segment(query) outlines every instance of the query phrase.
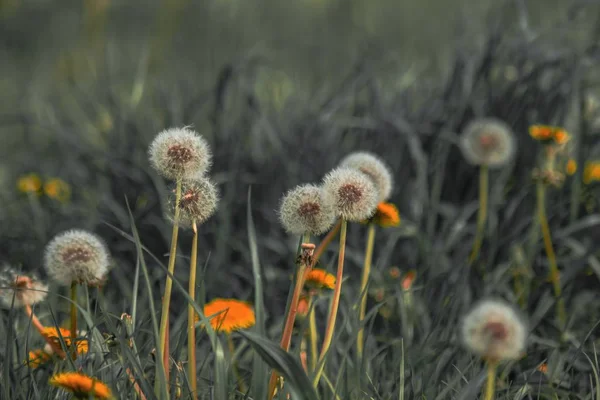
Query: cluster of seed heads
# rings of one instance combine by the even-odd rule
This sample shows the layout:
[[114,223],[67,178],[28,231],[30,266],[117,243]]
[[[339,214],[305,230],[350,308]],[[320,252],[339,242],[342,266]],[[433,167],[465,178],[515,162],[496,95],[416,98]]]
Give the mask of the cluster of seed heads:
[[516,149],[514,136],[509,126],[503,122],[495,119],[488,118],[476,120],[468,124],[464,132],[461,137],[460,145],[463,155],[468,162],[474,165],[486,165],[492,168],[502,166],[508,163],[514,156]]
[[60,234],[52,239],[46,248],[44,260],[44,265],[50,277],[54,280],[65,285],[70,285],[72,282],[83,283],[90,285],[97,284],[103,281],[108,269],[110,259],[108,251],[102,240],[95,235],[83,230],[71,230]]

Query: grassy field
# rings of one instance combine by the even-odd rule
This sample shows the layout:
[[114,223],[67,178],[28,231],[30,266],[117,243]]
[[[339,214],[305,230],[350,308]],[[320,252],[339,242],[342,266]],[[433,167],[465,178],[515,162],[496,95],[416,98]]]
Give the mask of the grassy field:
[[[502,299],[524,315],[527,347],[517,359],[498,364],[494,394],[497,399],[600,399],[600,365],[597,358],[600,276],[600,103],[598,95],[600,51],[600,5],[591,1],[440,2],[428,1],[407,5],[387,0],[205,1],[68,1],[0,0],[0,262],[47,285],[47,297],[28,311],[13,273],[0,270],[0,399],[65,399],[73,396],[48,382],[57,373],[78,371],[104,382],[118,399],[265,399],[272,368],[284,376],[284,385],[274,398],[311,399],[491,399],[485,391],[489,361],[465,347],[460,322],[480,299]],[[279,348],[302,260],[301,236],[286,233],[278,215],[282,197],[299,184],[318,183],[349,154],[360,150],[376,154],[392,171],[394,187],[387,202],[395,204],[402,220],[397,227],[376,227],[372,263],[366,290],[361,284],[370,224],[348,222],[342,290],[325,289],[314,295],[306,317],[295,320],[288,353]],[[176,181],[163,178],[149,161],[148,148],[161,130],[187,126],[201,134],[213,153],[209,176],[220,192],[216,213],[198,227],[198,237],[186,226],[179,230],[176,257],[171,250],[173,225],[168,210],[176,192]],[[109,270],[101,284],[78,285],[77,296],[44,269],[48,245],[59,233],[80,228],[101,237],[110,255]],[[489,116],[507,123],[514,138],[514,156],[499,168],[489,169],[487,200],[482,203],[481,168],[466,161],[460,145],[469,122]],[[218,297],[249,301],[254,311],[254,326],[223,334],[203,305]],[[337,275],[342,237],[335,231],[309,238],[323,253],[315,266]],[[174,262],[173,288],[168,321],[168,363],[160,362],[161,313],[170,262]],[[82,352],[72,360],[70,337],[43,338],[35,326],[71,328],[74,297]],[[310,340],[316,336],[319,350],[330,325],[327,313],[339,292],[340,300],[331,348],[326,353],[320,378]],[[188,306],[201,318],[195,324],[195,377],[189,375]],[[537,141],[530,128],[537,125],[560,127],[553,132],[568,132],[570,141]],[[45,347],[53,343],[55,353],[40,365],[27,361],[31,352]],[[198,266],[195,295],[191,299],[188,284],[194,257]],[[361,320],[359,311],[362,297],[366,298],[366,316]],[[357,346],[360,328],[364,329],[364,352]],[[483,245],[475,258],[471,251],[480,237]]]

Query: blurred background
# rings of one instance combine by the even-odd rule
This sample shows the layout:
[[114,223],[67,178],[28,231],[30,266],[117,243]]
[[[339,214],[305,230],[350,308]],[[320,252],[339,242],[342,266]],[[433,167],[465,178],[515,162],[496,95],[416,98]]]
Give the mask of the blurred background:
[[[491,1],[294,0],[128,1],[118,0],[0,0],[0,259],[30,270],[39,270],[43,247],[54,234],[75,226],[96,231],[108,241],[115,260],[116,290],[130,291],[128,274],[135,262],[135,248],[121,233],[131,231],[128,205],[146,246],[164,260],[171,232],[162,210],[170,187],[149,168],[146,151],[150,141],[161,129],[189,124],[208,139],[216,155],[211,175],[220,186],[222,198],[218,214],[202,228],[201,263],[206,262],[206,283],[221,295],[249,296],[253,288],[247,234],[248,189],[252,187],[251,208],[258,233],[261,261],[274,290],[267,295],[277,299],[286,292],[296,238],[288,238],[279,227],[275,211],[282,193],[299,183],[316,182],[348,152],[362,149],[378,153],[395,170],[397,186],[392,199],[399,206],[404,223],[399,231],[388,234],[377,263],[383,266],[395,264],[420,267],[420,274],[439,276],[467,251],[445,242],[444,230],[476,202],[476,169],[466,164],[454,144],[463,126],[475,116],[493,116],[508,121],[518,136],[520,152],[511,170],[499,173],[495,209],[507,206],[501,184],[508,182],[509,191],[528,190],[536,146],[526,135],[531,123],[563,124],[578,137],[572,154],[579,162],[596,155],[598,125],[596,100],[600,35],[600,6],[595,1],[537,0]],[[498,254],[507,249],[517,220],[531,214],[531,197],[498,224]],[[571,191],[554,199],[563,206],[557,218],[572,219],[581,213],[565,205]],[[425,255],[432,247],[445,254],[433,271]],[[362,255],[359,244],[348,256],[355,261],[349,273],[358,273]],[[362,244],[358,228],[349,239]],[[189,246],[189,235],[183,234],[182,247]],[[163,272],[157,268],[154,276],[159,283]]]

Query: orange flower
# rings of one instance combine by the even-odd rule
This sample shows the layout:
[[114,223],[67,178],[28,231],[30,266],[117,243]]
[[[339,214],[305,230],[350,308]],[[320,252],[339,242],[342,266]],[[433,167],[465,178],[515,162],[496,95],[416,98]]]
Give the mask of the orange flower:
[[305,281],[306,286],[312,289],[332,289],[335,287],[336,277],[323,269],[313,268],[306,274]]
[[69,372],[65,373],[60,373],[52,376],[49,381],[51,385],[56,386],[73,393],[76,398],[82,398],[86,399],[90,397],[97,399],[113,399],[113,397],[110,389],[106,384],[101,381],[78,372]]
[[69,185],[64,181],[58,178],[53,178],[44,183],[44,193],[49,197],[55,200],[62,202],[67,202],[70,198],[71,194],[71,190]]
[[33,193],[39,195],[41,190],[42,184],[41,180],[37,174],[31,173],[20,177],[17,182],[17,188],[20,192],[25,193]]
[[[56,343],[60,345],[60,338],[61,336],[66,346],[70,347],[72,343],[70,330],[63,328],[49,327],[45,327],[42,331],[42,335],[52,340]],[[77,354],[86,354],[89,350],[89,345],[87,339],[76,339]],[[52,348],[46,348],[46,351],[50,352]]]
[[569,175],[574,175],[577,170],[577,162],[573,159],[569,159],[567,162],[566,169],[566,173]]
[[412,270],[411,270],[406,273],[406,274],[402,280],[401,287],[402,285],[402,289],[406,291],[410,289],[416,277],[416,271]]
[[29,352],[28,359],[25,364],[30,366],[33,369],[37,368],[41,366],[51,360],[52,358],[51,354],[49,354],[43,349],[37,349]]
[[[229,299],[217,298],[208,303],[204,307],[204,315],[209,318],[212,328],[218,332],[224,332],[228,334],[235,331],[252,327],[255,323],[255,314],[249,303],[234,299]],[[200,319],[196,316],[196,320]]]
[[300,319],[304,318],[308,315],[309,309],[309,300],[308,296],[301,296],[298,303],[297,310],[296,318],[300,318]]
[[384,228],[389,227],[394,227],[399,226],[401,221],[399,213],[397,208],[394,204],[390,203],[380,202],[377,207],[375,214],[371,217],[370,221],[375,223]]
[[538,141],[547,142],[553,140],[557,144],[561,145],[567,143],[571,139],[571,135],[563,128],[544,125],[532,125],[529,129],[529,133],[532,138]]
[[401,272],[399,268],[397,266],[393,266],[392,268],[391,266],[388,272],[389,276],[393,279],[397,279],[401,276]]
[[589,184],[595,181],[600,181],[600,161],[595,161],[591,162],[588,162],[585,167],[583,175],[583,181],[585,184]]
[[543,364],[539,365],[537,369],[541,372],[545,374],[547,373],[548,367],[547,363],[541,363]]

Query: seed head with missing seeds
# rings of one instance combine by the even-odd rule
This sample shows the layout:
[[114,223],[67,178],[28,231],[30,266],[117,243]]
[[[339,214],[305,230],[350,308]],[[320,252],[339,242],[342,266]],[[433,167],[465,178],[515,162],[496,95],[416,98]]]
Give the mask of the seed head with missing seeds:
[[388,200],[393,189],[393,180],[391,171],[380,158],[373,154],[368,152],[355,152],[345,157],[340,163],[340,167],[345,167],[354,168],[359,170],[370,178],[371,178],[378,192],[378,202],[383,202]]
[[[214,183],[207,178],[201,176],[191,180],[183,181],[182,188],[182,195],[178,205],[180,212],[180,219],[179,224],[183,227],[191,227],[194,220],[199,224],[204,222],[213,215],[217,208],[218,200],[219,199],[218,190]],[[174,199],[171,199],[169,214],[171,219],[174,214],[175,208]]]
[[371,217],[375,211],[378,203],[378,192],[373,182],[368,176],[356,169],[344,167],[340,167],[333,170],[326,175],[323,182],[323,188],[333,199],[335,213],[339,216],[349,221],[360,221]]
[[44,266],[51,278],[64,285],[70,285],[73,281],[86,284],[95,284],[102,281],[108,271],[109,259],[109,253],[103,241],[95,235],[83,230],[71,230],[62,233],[54,237],[46,247],[44,259]]
[[516,149],[514,136],[509,126],[500,120],[489,118],[476,120],[468,124],[460,140],[460,147],[464,157],[470,163],[474,165],[486,165],[492,168],[496,167],[500,167],[508,163],[514,156]]
[[522,317],[509,305],[499,300],[487,300],[479,303],[465,316],[462,325],[462,337],[466,347],[486,360],[494,362],[519,359],[522,355],[525,348],[526,336],[526,327]]
[[31,274],[25,275],[9,267],[5,267],[0,274],[0,305],[9,308],[13,305],[16,307],[29,306],[42,301],[46,298],[48,286],[40,281],[36,276]]
[[290,233],[300,235],[306,233],[317,235],[326,232],[332,225],[335,219],[334,207],[331,197],[320,187],[308,184],[298,186],[287,193],[282,199],[279,211],[279,218],[284,228]]
[[186,127],[182,128],[170,128],[159,133],[152,142],[149,148],[149,155],[152,166],[163,176],[168,179],[176,180],[181,179],[192,179],[205,173],[210,166],[212,157],[208,144],[204,138],[191,129]]

